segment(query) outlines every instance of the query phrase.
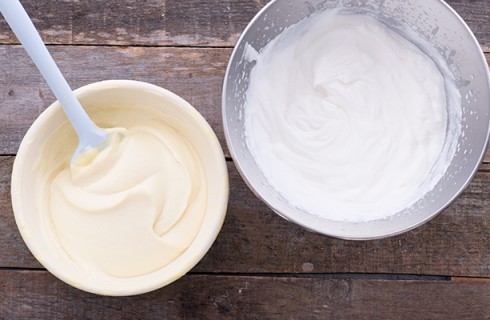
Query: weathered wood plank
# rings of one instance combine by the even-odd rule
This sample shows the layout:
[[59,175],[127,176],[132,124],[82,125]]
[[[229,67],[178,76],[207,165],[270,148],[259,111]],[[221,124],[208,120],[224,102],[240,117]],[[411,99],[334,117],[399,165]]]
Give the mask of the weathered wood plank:
[[[388,239],[366,242],[357,242],[338,240],[311,233],[278,217],[250,192],[230,161],[229,165],[231,190],[228,214],[222,230],[216,242],[204,259],[194,268],[192,272],[269,273],[383,273],[490,277],[490,204],[490,173],[479,173],[466,191],[449,209],[427,224],[403,235]],[[13,157],[0,157],[0,267],[16,267],[31,268],[40,266],[28,251],[21,239],[14,221],[10,202],[9,181]]]
[[13,163],[13,157],[0,157],[0,228],[1,232],[7,232],[0,241],[0,267],[15,267],[16,265],[20,266],[40,267],[39,263],[35,259],[25,245],[18,230],[13,216],[10,192],[10,186],[11,170]]
[[[137,45],[166,46],[170,45],[185,46],[233,46],[244,28],[260,8],[269,1],[263,0],[254,1],[232,0],[191,0],[181,1],[159,0],[144,1],[130,0],[120,1],[116,0],[106,1],[97,0],[93,1],[61,0],[47,1],[23,0],[26,10],[31,16],[45,41],[51,44],[84,44]],[[2,18],[0,25],[0,43],[19,43]]]
[[[57,46],[49,48],[69,83],[75,88],[94,82],[107,79],[129,79],[145,81],[164,87],[182,96],[198,109],[209,122],[215,131],[227,156],[229,155],[224,138],[221,117],[221,93],[224,74],[231,50],[225,49],[191,48],[96,47],[74,46]],[[53,95],[21,46],[0,46],[0,80],[0,154],[15,154],[26,131],[38,115],[55,100]],[[490,149],[486,156],[485,161],[490,163]],[[486,55],[490,64],[490,54]]]
[[[268,1],[264,0],[189,0],[183,1],[155,0],[142,2],[134,0],[87,1],[67,0],[41,1],[37,0],[23,0],[24,5],[47,43],[56,44],[75,44],[146,45],[159,46],[163,45],[192,46],[233,46],[244,28],[252,18]],[[484,49],[490,50],[489,6],[486,0],[448,0],[447,2],[464,18],[476,35]],[[18,43],[2,19],[0,23],[0,43]]]
[[[131,47],[127,48],[109,47],[59,46],[49,48],[71,86],[75,88],[94,82],[109,79],[129,79],[149,82],[171,90],[191,103],[209,122],[218,136],[223,147],[225,147],[221,118],[221,89],[227,62],[231,53],[231,49],[214,49],[200,48],[196,49]],[[21,46],[0,46],[0,154],[15,154],[26,131],[38,115],[55,100],[49,89]]]
[[189,275],[166,287],[151,293],[135,297],[112,298],[93,295],[71,288],[44,271],[4,271],[0,272],[0,319],[103,319],[107,318],[126,319],[293,319],[474,319],[487,319],[490,302],[490,283],[459,281],[421,281],[309,278],[243,277]]
[[464,193],[447,210],[425,225],[405,234],[388,239],[365,242],[356,242],[333,239],[308,232],[291,223],[284,221],[273,213],[248,190],[234,169],[230,168],[231,184],[231,196],[227,220],[217,241],[203,261],[196,267],[194,271],[230,272],[329,273],[394,273],[490,277],[490,230],[490,173],[479,173]]

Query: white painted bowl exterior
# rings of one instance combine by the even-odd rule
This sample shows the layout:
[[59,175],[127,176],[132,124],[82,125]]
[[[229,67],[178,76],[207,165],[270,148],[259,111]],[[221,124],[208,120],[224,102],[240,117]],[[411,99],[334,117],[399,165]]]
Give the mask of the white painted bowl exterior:
[[[162,287],[180,278],[199,262],[214,242],[222,226],[227,208],[229,189],[227,168],[222,149],[215,134],[204,118],[186,101],[168,90],[146,83],[127,80],[110,80],[87,85],[74,92],[88,113],[92,108],[102,105],[134,104],[143,103],[153,105],[164,112],[171,112],[193,130],[195,130],[199,140],[190,141],[201,158],[208,183],[208,208],[200,230],[188,249],[174,261],[159,270],[143,276],[128,278],[111,278],[94,280],[90,275],[80,269],[62,252],[53,245],[53,237],[32,200],[23,196],[35,193],[31,168],[39,155],[42,143],[54,129],[67,120],[58,102],[53,103],[39,116],[28,131],[22,142],[14,163],[12,178],[12,201],[16,223],[26,244],[32,253],[45,268],[61,280],[79,289],[96,294],[114,296],[125,296],[145,293]],[[43,130],[47,127],[53,130]]]

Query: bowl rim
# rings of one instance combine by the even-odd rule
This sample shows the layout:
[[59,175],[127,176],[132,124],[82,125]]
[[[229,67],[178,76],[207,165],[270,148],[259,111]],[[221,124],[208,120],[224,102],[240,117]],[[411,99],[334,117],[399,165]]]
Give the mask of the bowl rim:
[[[284,2],[289,0],[273,0],[268,3],[253,17],[239,37],[229,59],[224,78],[222,93],[222,119],[225,138],[227,146],[236,168],[242,178],[253,193],[274,212],[286,220],[294,223],[309,231],[326,236],[347,240],[361,241],[382,239],[392,237],[412,230],[428,222],[442,212],[454,202],[468,186],[478,171],[486,154],[490,137],[490,116],[487,128],[487,132],[485,140],[485,146],[478,158],[478,165],[475,166],[465,181],[458,190],[446,203],[437,210],[423,219],[417,222],[391,232],[367,236],[346,235],[342,233],[338,233],[331,230],[322,230],[313,225],[309,225],[298,219],[291,217],[277,209],[267,200],[265,196],[254,187],[253,183],[246,173],[234,145],[233,146],[227,119],[227,97],[226,93],[229,83],[228,79],[232,68],[232,62],[237,54],[239,46],[243,41],[249,31],[258,19],[272,7],[277,2]],[[452,7],[443,0],[435,0],[443,6],[456,18],[466,31],[474,45],[479,48],[481,47],[476,37],[464,20]],[[490,93],[490,71],[487,67],[485,72],[488,88]],[[481,48],[478,53],[480,59],[486,63],[486,58]]]
[[[112,88],[140,90],[155,93],[169,98],[199,125],[200,130],[206,133],[209,143],[209,149],[215,159],[216,172],[223,179],[214,192],[218,192],[220,201],[216,204],[217,209],[212,220],[212,228],[207,232],[202,232],[203,229],[199,229],[198,233],[192,243],[182,254],[191,248],[195,248],[189,258],[182,262],[177,273],[166,273],[156,281],[143,285],[138,286],[125,280],[142,278],[152,275],[173,263],[173,262],[153,272],[137,277],[121,278],[121,283],[116,286],[102,287],[95,281],[84,283],[69,277],[63,272],[64,268],[56,262],[46,258],[41,246],[37,245],[35,239],[31,237],[28,226],[25,221],[24,207],[21,195],[22,176],[21,172],[24,164],[24,156],[28,141],[36,134],[53,115],[62,111],[58,101],[54,102],[39,115],[28,130],[21,143],[13,165],[11,181],[11,198],[13,211],[16,224],[25,243],[36,259],[51,273],[64,282],[83,291],[100,295],[115,296],[130,296],[149,292],[163,287],[181,278],[201,260],[208,251],[216,239],[221,229],[226,215],[229,195],[229,180],[227,166],[223,151],[217,137],[209,124],[201,114],[189,103],[185,99],[166,89],[149,83],[132,80],[105,80],[85,85],[73,91],[77,97],[88,95],[97,91],[108,90]],[[81,270],[76,274],[84,274]]]

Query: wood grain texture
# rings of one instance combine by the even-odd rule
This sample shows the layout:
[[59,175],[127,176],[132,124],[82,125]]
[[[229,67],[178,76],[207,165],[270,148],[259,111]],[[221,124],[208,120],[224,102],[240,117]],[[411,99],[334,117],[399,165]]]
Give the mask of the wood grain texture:
[[178,319],[377,319],[460,319],[489,319],[490,282],[446,281],[422,281],[306,278],[237,277],[221,276],[189,275],[166,287],[151,293],[135,297],[114,298],[91,295],[68,286],[44,271],[4,271],[0,272],[0,319]]
[[[46,42],[52,44],[140,45],[161,46],[233,46],[244,28],[260,8],[268,2],[264,0],[251,1],[235,0],[188,0],[182,1],[154,0],[141,2],[136,0],[112,0],[108,1],[100,0],[83,1],[71,0],[56,0],[52,1],[24,0],[23,4]],[[0,43],[19,43],[2,18],[0,25]]]
[[[217,240],[205,258],[194,268],[192,272],[221,273],[384,273],[457,276],[490,277],[490,205],[490,173],[479,173],[469,187],[450,208],[429,223],[403,235],[383,240],[360,242],[338,240],[314,234],[284,220],[275,214],[251,193],[230,161],[229,166],[231,191],[228,211],[224,226]],[[28,251],[23,242],[15,225],[10,202],[9,181],[13,157],[0,157],[0,267],[37,268],[41,267]]]
[[208,254],[194,270],[204,272],[289,273],[391,273],[490,277],[490,178],[490,173],[479,173],[463,194],[445,211],[427,224],[405,234],[382,240],[357,242],[334,239],[311,233],[293,224],[283,220],[272,212],[248,190],[234,169],[230,168],[231,197],[226,222],[217,241]]
[[[131,79],[149,82],[171,90],[191,103],[208,121],[218,136],[226,156],[229,156],[223,132],[221,117],[221,96],[224,74],[232,49],[222,48],[180,48],[128,47],[56,46],[49,49],[73,89],[94,82],[109,79]],[[54,97],[37,70],[21,46],[0,45],[0,69],[3,73],[0,80],[0,154],[15,154],[23,137],[32,123],[42,111],[54,101]],[[485,161],[490,164],[490,149],[486,156]],[[486,55],[490,64],[490,54]]]
[[[70,85],[75,88],[94,82],[109,79],[131,79],[152,83],[170,90],[181,96],[193,105],[208,121],[218,136],[223,147],[226,147],[221,121],[221,92],[224,75],[231,49],[185,48],[109,47],[71,46],[58,46],[49,48]],[[0,154],[15,154],[26,131],[39,114],[56,99],[21,46],[0,46],[0,65],[3,73],[0,78]]]
[[[408,233],[388,239],[365,242],[350,242],[316,235],[278,217],[250,192],[230,161],[228,165],[231,189],[228,214],[221,233],[210,251],[191,273],[175,283],[151,293],[134,297],[119,298],[101,297],[83,292],[66,285],[44,270],[27,249],[16,227],[10,201],[10,179],[14,156],[2,156],[16,153],[21,140],[31,123],[55,99],[5,23],[0,16],[0,168],[0,319],[318,319],[490,319],[490,149],[480,170],[468,188],[449,208],[429,223]],[[146,81],[169,89],[185,98],[201,112],[216,132],[227,156],[221,121],[221,86],[231,49],[248,22],[269,0],[145,0],[21,0],[47,43],[54,44],[50,49],[73,88],[104,79],[130,79]],[[490,0],[447,0],[474,31],[490,62]],[[415,280],[413,274],[429,276]]]
[[7,232],[0,241],[0,267],[7,267],[26,266],[41,267],[29,251],[25,245],[18,230],[13,216],[10,192],[10,186],[11,170],[13,163],[13,157],[0,157],[0,232]]
[[[252,18],[268,1],[264,0],[188,0],[180,1],[158,0],[145,1],[127,0],[122,1],[114,0],[105,1],[101,0],[84,1],[70,0],[23,0],[24,5],[31,16],[45,41],[51,44],[144,45],[159,46],[233,46],[244,28]],[[487,0],[448,0],[447,2],[464,18],[479,40],[484,49],[490,50],[489,6]],[[17,43],[16,39],[6,26],[5,22],[1,19],[0,28],[0,43]]]

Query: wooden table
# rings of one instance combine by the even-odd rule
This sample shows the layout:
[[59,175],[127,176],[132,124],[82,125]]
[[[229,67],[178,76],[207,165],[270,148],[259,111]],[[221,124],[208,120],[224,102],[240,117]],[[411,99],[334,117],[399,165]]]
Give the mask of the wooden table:
[[[37,262],[24,245],[14,221],[10,200],[10,180],[12,164],[21,139],[32,122],[54,99],[47,86],[2,19],[0,29],[0,319],[103,319],[446,319],[490,319],[490,155],[485,161],[472,183],[457,201],[431,222],[408,233],[388,239],[368,242],[349,242],[316,235],[278,217],[251,193],[237,173],[232,161],[228,156],[231,192],[227,217],[218,239],[206,257],[187,275],[173,284],[148,294],[122,298],[101,297],[77,290],[56,279]],[[167,88],[184,97],[200,111],[214,128],[227,154],[221,122],[221,87],[226,66],[233,47],[241,31],[267,0],[118,0],[23,0],[25,5],[63,72],[74,88],[103,79],[132,79],[145,81]],[[450,0],[451,4],[470,25],[490,60],[490,0]]]

